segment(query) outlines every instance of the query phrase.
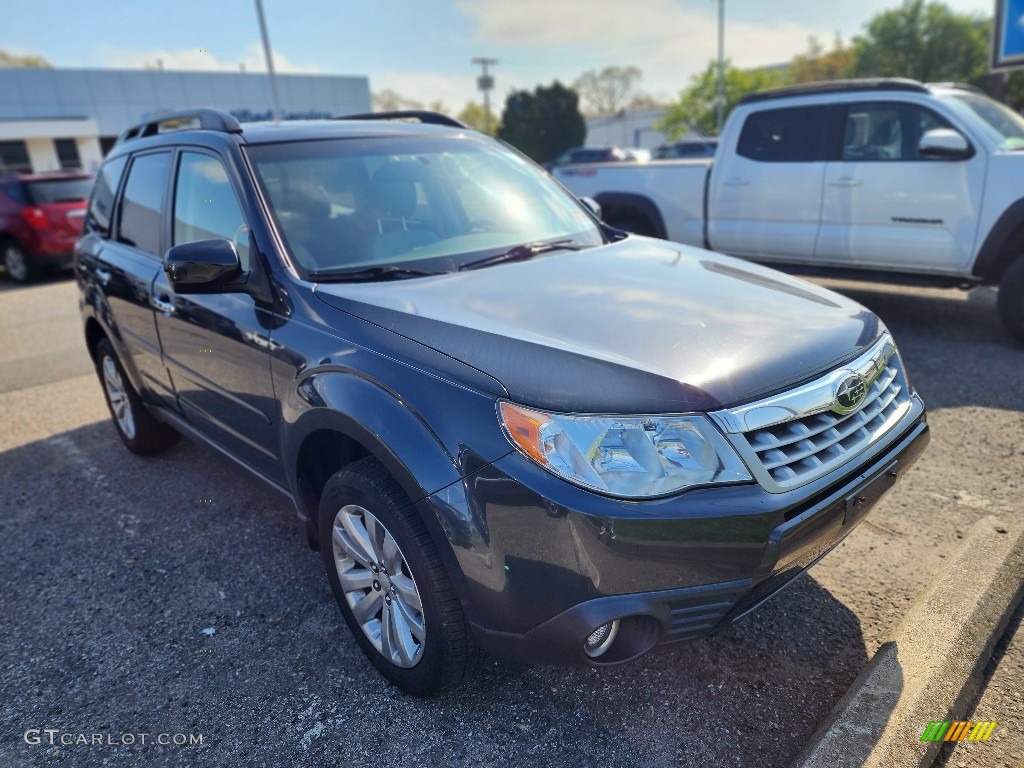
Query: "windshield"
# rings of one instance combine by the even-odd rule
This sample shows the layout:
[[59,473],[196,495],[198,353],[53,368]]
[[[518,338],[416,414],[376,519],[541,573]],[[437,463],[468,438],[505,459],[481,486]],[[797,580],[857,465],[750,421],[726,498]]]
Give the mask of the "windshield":
[[999,149],[1018,149],[1024,147],[1024,119],[1005,105],[983,95],[967,92],[959,92],[943,95],[943,100],[962,116],[971,120],[972,124],[979,125],[989,139],[997,145]]
[[329,277],[329,272],[397,265],[427,272],[450,271],[490,253],[499,253],[521,244],[558,240],[582,247],[602,244],[601,230],[582,205],[528,161],[492,140],[448,137],[385,137],[314,141],[248,147],[258,178],[293,259],[315,276]]

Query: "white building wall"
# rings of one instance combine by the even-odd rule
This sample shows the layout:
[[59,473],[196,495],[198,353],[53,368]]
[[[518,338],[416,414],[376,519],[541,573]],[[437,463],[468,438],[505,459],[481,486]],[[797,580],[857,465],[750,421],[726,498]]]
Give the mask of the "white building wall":
[[[634,147],[649,149],[668,142],[668,137],[654,126],[665,116],[667,110],[659,109],[624,111],[610,115],[593,116],[586,118],[587,128],[585,146],[618,146],[627,148]],[[680,138],[699,138],[697,134],[690,133]]]
[[60,170],[60,165],[55,146],[52,138],[32,138],[25,142],[30,162],[34,172],[40,172]]

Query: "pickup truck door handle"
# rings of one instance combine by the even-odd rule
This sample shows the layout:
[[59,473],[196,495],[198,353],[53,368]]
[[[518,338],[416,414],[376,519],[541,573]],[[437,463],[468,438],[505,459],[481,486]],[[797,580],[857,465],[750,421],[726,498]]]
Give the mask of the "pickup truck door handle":
[[840,178],[830,181],[828,185],[838,187],[851,187],[860,186],[864,183],[862,180],[851,177],[840,177]]
[[732,177],[727,179],[723,182],[725,186],[746,186],[750,184],[750,180],[745,178],[737,177]]
[[112,278],[112,274],[110,271],[100,268],[95,270],[95,276],[103,286],[107,286]]
[[165,314],[165,316],[169,316],[175,312],[175,304],[165,295],[158,298],[154,296],[150,299],[151,305]]

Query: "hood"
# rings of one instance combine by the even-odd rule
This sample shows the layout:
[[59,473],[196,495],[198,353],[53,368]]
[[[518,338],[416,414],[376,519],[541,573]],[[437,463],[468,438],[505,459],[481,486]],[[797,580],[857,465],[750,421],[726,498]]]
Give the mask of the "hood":
[[444,353],[497,379],[515,402],[560,411],[623,413],[665,413],[710,410],[757,399],[793,386],[841,364],[868,348],[883,330],[879,319],[860,305],[823,288],[744,261],[685,246],[631,236],[623,241],[576,252],[555,252],[527,260],[434,277],[355,284],[321,283],[315,289],[319,298],[330,305]]

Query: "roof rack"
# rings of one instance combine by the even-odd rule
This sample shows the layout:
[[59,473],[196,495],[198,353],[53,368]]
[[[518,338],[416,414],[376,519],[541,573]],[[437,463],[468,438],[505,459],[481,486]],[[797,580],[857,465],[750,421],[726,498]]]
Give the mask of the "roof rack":
[[785,97],[867,91],[898,91],[928,93],[928,88],[920,82],[902,78],[870,78],[827,81],[792,85],[748,95],[742,98],[739,103],[745,104]]
[[979,94],[985,94],[985,91],[978,87],[967,83],[957,82],[933,82],[928,84],[929,87],[944,88],[966,91]]
[[200,109],[172,112],[164,114],[126,129],[117,139],[117,144],[134,139],[156,135],[160,133],[160,126],[170,123],[180,123],[184,124],[173,128],[182,129],[192,127],[191,122],[199,122],[199,129],[218,131],[228,133],[241,133],[242,129],[237,119],[228,113],[221,110],[204,108]]
[[336,120],[388,120],[415,119],[424,124],[441,125],[469,130],[468,126],[457,120],[441,113],[424,110],[406,110],[404,111],[397,111],[355,114],[334,118]]

